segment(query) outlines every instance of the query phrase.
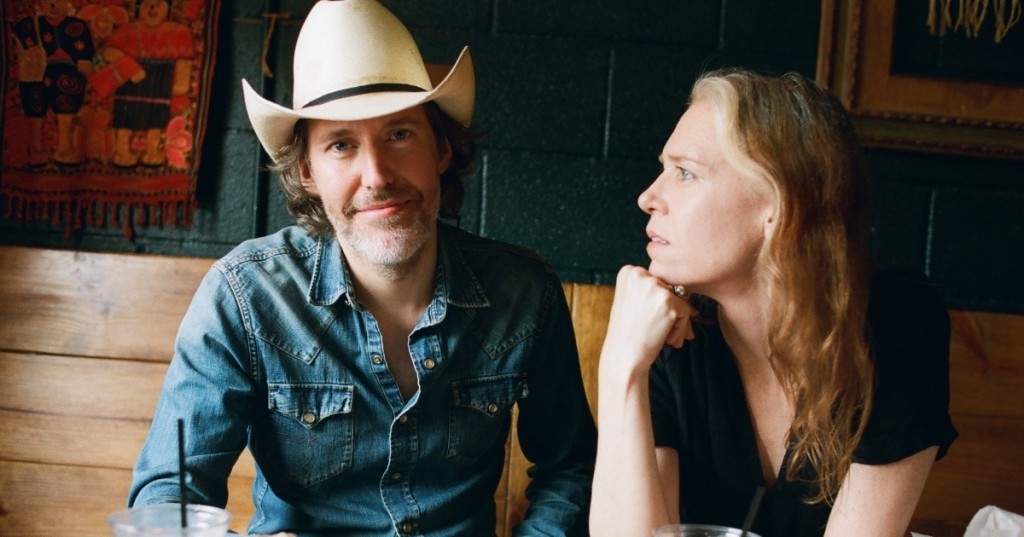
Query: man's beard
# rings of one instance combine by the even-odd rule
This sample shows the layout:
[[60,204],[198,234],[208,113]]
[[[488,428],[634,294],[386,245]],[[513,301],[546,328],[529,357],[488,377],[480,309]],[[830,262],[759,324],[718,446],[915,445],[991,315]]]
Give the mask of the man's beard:
[[426,211],[413,214],[406,212],[369,223],[362,222],[356,226],[354,217],[359,207],[388,201],[393,198],[408,199],[413,204],[419,206],[423,199],[422,193],[414,191],[400,193],[387,189],[379,189],[366,199],[355,201],[345,206],[341,211],[328,211],[328,216],[340,240],[351,248],[355,254],[397,278],[420,257],[429,240],[433,240],[440,206],[439,196],[429,204]]

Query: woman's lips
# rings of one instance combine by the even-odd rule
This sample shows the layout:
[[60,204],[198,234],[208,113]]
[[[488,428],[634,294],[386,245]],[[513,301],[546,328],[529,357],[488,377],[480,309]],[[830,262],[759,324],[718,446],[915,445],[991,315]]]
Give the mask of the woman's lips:
[[664,245],[670,244],[668,242],[655,232],[647,229],[647,235],[649,239],[650,243]]

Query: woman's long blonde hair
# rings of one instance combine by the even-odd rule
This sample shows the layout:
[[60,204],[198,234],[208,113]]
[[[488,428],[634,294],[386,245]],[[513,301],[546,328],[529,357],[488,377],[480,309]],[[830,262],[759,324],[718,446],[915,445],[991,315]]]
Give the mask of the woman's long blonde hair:
[[790,73],[777,78],[734,69],[710,72],[697,79],[690,101],[708,102],[715,109],[718,129],[726,139],[726,157],[759,190],[766,191],[775,201],[777,225],[760,254],[758,274],[767,290],[768,347],[771,363],[796,408],[788,440],[793,454],[785,476],[792,481],[804,465],[811,465],[818,475],[818,494],[807,501],[832,503],[847,473],[869,416],[873,391],[873,365],[868,346],[866,320],[869,286],[869,263],[865,243],[867,212],[867,177],[863,158],[850,120],[842,106],[832,95],[801,75]]

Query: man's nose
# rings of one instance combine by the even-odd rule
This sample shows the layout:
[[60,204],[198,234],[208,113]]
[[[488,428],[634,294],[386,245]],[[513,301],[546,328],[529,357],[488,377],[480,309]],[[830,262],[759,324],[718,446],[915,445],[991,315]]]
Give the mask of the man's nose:
[[378,188],[392,183],[392,176],[390,172],[390,163],[386,155],[382,149],[374,144],[366,144],[363,148],[360,165],[361,169],[361,181],[363,186],[370,188]]

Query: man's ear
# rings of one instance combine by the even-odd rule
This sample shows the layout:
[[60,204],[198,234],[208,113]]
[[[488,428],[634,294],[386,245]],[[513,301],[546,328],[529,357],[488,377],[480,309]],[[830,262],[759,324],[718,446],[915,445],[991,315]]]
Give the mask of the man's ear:
[[309,167],[306,162],[299,162],[300,182],[306,192],[315,197],[319,197],[319,192],[312,177]]
[[438,144],[439,156],[437,173],[440,175],[448,169],[451,164],[452,156],[452,149],[449,140],[445,139],[440,143]]

